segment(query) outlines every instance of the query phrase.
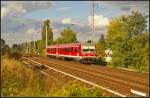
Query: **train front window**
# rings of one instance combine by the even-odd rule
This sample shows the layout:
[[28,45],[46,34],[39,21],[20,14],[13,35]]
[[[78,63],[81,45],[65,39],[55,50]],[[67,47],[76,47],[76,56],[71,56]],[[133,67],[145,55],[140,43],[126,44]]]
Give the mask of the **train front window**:
[[93,46],[83,46],[82,49],[82,53],[84,54],[95,53],[95,47]]

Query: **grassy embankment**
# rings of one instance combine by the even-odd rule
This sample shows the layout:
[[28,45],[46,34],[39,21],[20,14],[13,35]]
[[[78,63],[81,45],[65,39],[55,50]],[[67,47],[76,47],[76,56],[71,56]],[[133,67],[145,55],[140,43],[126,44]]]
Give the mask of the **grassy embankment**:
[[57,88],[56,84],[57,82],[52,77],[50,78],[43,78],[40,74],[33,72],[33,70],[25,66],[19,61],[11,58],[11,59],[7,57],[1,57],[1,92],[1,96],[101,96],[101,90],[97,88],[92,89],[92,90],[90,89],[85,85],[80,82],[74,81],[67,84],[63,84],[60,88]]

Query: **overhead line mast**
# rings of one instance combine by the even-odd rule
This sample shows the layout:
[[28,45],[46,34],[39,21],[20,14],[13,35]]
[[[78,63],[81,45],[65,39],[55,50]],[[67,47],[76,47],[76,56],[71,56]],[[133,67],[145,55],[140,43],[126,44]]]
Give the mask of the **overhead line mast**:
[[93,42],[94,42],[94,40],[93,36],[94,38],[95,27],[94,23],[95,24],[94,20],[95,10],[95,5],[93,0],[92,2],[92,11],[91,15],[92,13],[91,18],[91,22],[92,30],[92,34],[91,38],[92,36],[91,40],[91,42],[93,37]]
[[47,33],[48,29],[47,31],[48,28],[46,24],[46,40],[45,49],[45,53],[47,56],[47,45],[48,47],[47,43],[48,45],[47,40]]

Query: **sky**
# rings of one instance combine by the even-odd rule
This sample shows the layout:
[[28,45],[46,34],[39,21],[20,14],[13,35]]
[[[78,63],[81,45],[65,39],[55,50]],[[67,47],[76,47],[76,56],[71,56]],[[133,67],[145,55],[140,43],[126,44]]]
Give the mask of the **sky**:
[[[28,42],[32,40],[40,40],[41,38],[41,30],[43,23],[44,20],[49,19],[50,21],[50,25],[53,31],[54,37],[54,39],[56,39],[60,36],[60,32],[62,32],[66,27],[70,27],[75,33],[76,31],[77,39],[81,42],[83,42],[89,39],[97,40],[99,39],[101,34],[106,34],[109,25],[109,21],[113,18],[120,16],[120,15],[131,14],[132,11],[138,11],[146,15],[149,15],[149,1],[95,1],[95,18],[94,16],[95,24],[95,30],[94,34],[92,33],[91,24],[91,12],[92,10],[91,1],[1,1],[1,38],[5,40],[7,44],[11,46],[12,45],[16,43],[19,44],[24,42]],[[146,20],[148,21],[147,25],[149,28],[149,18]]]

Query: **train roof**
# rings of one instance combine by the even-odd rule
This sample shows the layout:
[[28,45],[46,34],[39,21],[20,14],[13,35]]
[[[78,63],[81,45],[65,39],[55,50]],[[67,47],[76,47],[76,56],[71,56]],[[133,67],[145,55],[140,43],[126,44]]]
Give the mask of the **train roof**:
[[65,47],[77,47],[81,45],[93,45],[95,44],[87,43],[73,43],[69,44],[64,44],[52,45],[46,47],[48,48],[52,48]]
[[77,47],[81,45],[81,43],[74,43],[70,44],[64,44],[52,45],[46,47],[48,48],[52,48],[65,47]]

